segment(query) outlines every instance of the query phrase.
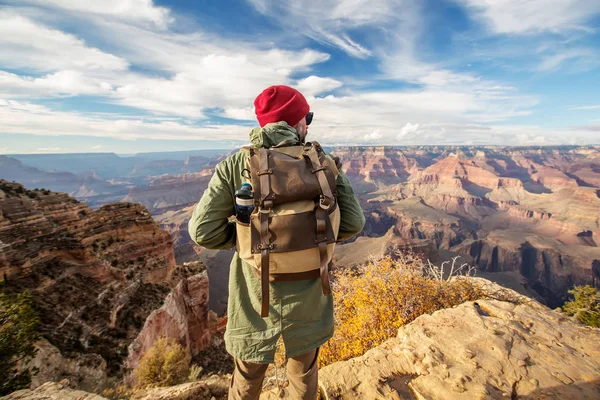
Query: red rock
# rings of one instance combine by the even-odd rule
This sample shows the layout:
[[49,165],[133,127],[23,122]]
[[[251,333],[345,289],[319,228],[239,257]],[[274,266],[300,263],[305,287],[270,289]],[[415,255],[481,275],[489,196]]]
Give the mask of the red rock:
[[203,271],[202,273],[194,275],[188,278],[183,278],[166,298],[163,306],[150,314],[138,336],[129,346],[129,355],[127,361],[127,367],[133,371],[138,365],[140,360],[157,339],[164,337],[174,339],[184,347],[193,356],[203,349],[209,344],[211,336],[208,301],[209,293],[209,282],[207,272]]

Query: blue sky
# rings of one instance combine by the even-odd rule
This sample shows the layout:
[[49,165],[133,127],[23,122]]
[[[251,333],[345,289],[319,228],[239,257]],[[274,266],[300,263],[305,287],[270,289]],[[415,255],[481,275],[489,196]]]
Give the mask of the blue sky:
[[316,115],[308,136],[328,145],[365,145],[482,144],[515,145],[600,144],[600,0],[321,0],[247,0],[193,1],[107,0],[92,3],[72,0],[0,0],[0,153],[73,152],[114,152],[123,153],[233,147],[245,143],[250,128],[256,125],[252,104],[259,91],[272,84],[288,84],[303,91]]

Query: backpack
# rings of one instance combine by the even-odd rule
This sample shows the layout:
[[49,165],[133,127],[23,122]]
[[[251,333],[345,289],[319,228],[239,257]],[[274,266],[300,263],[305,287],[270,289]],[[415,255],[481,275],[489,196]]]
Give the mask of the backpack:
[[245,171],[245,178],[250,180],[254,193],[254,209],[250,217],[250,223],[246,224],[236,219],[236,243],[239,256],[253,267],[261,282],[262,305],[261,317],[269,316],[269,282],[306,280],[320,278],[324,296],[331,293],[328,272],[328,268],[332,259],[340,223],[340,213],[337,203],[336,180],[339,173],[334,161],[326,154],[317,142],[288,146],[284,142],[277,146],[269,148],[242,148],[249,153]]

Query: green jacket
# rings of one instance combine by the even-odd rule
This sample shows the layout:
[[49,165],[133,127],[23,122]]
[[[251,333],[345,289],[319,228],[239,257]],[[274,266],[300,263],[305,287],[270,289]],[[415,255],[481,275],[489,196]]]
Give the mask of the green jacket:
[[[263,319],[260,315],[261,301],[261,285],[251,266],[239,258],[237,251],[230,265],[228,312],[228,319],[225,341],[228,352],[237,359],[260,363],[273,363],[278,336],[283,335],[287,358],[304,353],[320,346],[332,336],[334,327],[332,296],[323,296],[320,279],[294,282],[278,282],[270,284],[270,307],[269,316]],[[206,191],[195,208],[188,227],[191,238],[201,246],[212,249],[229,249],[235,246],[236,232],[235,223],[230,222],[230,218],[235,212],[234,192],[244,183],[242,172],[245,167],[248,153],[241,150],[219,163]],[[347,178],[340,172],[337,182],[338,203],[341,215],[339,239],[343,240],[358,234],[363,228],[365,221],[362,210]],[[283,121],[253,129],[250,134],[251,144],[256,148],[273,146],[285,140],[294,140],[301,144],[296,131]]]

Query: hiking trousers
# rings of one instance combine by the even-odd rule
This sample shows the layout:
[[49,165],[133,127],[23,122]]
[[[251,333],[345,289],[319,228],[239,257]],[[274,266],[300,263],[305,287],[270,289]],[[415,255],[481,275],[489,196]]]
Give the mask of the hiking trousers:
[[[318,389],[318,348],[308,352],[288,359],[286,369],[289,386],[285,389],[288,396],[285,398],[296,400],[316,400]],[[235,359],[235,369],[232,375],[228,398],[230,400],[258,400],[262,389],[263,381],[269,364],[260,364],[242,361]]]

